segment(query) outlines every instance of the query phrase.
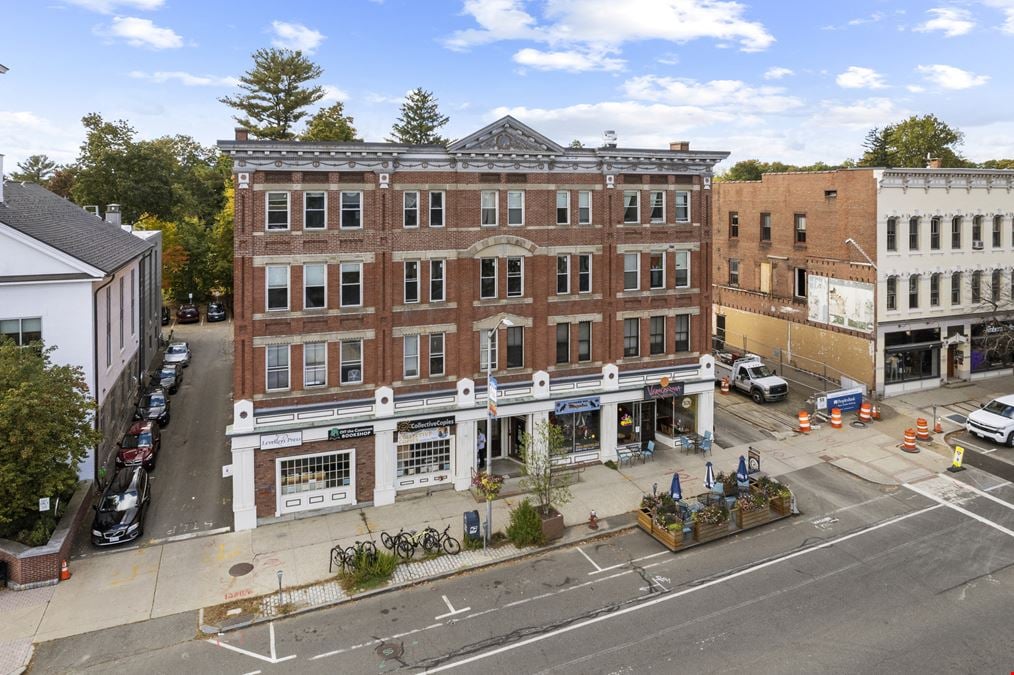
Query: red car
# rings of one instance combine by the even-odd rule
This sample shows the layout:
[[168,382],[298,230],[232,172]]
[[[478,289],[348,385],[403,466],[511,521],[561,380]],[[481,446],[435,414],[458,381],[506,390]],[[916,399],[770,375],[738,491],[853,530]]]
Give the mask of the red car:
[[154,420],[141,420],[133,423],[129,430],[118,445],[116,460],[117,467],[143,465],[146,470],[150,471],[154,470],[161,442],[159,424]]
[[200,321],[200,312],[196,305],[190,304],[184,304],[177,309],[176,316],[177,322],[181,324],[190,323],[196,323]]

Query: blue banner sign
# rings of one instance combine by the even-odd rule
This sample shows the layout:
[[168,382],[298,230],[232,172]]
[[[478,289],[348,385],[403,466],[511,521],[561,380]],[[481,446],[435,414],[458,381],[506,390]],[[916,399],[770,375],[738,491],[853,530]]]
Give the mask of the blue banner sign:
[[863,389],[858,388],[828,393],[826,397],[828,411],[837,408],[844,412],[854,411],[859,409],[863,400]]
[[598,410],[600,409],[600,401],[599,397],[589,397],[591,398],[576,399],[564,401],[557,401],[555,404],[555,414],[558,416]]

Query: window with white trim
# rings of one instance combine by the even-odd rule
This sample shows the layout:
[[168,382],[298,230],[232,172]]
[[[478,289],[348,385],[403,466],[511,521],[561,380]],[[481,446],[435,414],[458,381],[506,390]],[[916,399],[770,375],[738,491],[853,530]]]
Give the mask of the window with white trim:
[[639,289],[639,271],[640,253],[624,253],[624,291],[631,291]]
[[491,334],[489,330],[483,330],[478,332],[480,340],[480,369],[485,371],[488,367],[487,357],[489,357],[493,370],[498,369],[498,335],[499,331],[493,331]]
[[624,208],[623,223],[640,223],[639,204],[639,191],[635,190],[628,190],[623,192],[624,198]]
[[951,305],[961,305],[961,296],[962,272],[953,272],[951,275]]
[[919,249],[919,239],[920,219],[917,217],[912,217],[909,221],[909,242],[908,249],[914,251]]
[[343,487],[351,485],[352,469],[352,453],[347,452],[331,453],[291,459],[279,459],[280,483],[280,495],[291,495]]
[[971,303],[977,303],[981,302],[981,284],[982,272],[977,270],[972,272],[971,279]]
[[806,244],[806,214],[800,213],[796,213],[794,216],[794,231],[795,235],[794,240],[796,244]]
[[129,318],[130,332],[131,336],[135,335],[135,327],[136,305],[135,295],[136,279],[136,270],[132,269],[131,271],[130,292],[130,313]]
[[317,264],[307,264],[303,266],[304,286],[304,309],[321,309],[326,307],[326,272],[327,266],[324,262]]
[[520,297],[524,294],[523,271],[524,266],[522,257],[507,257],[507,297]]
[[908,284],[908,292],[909,296],[908,305],[909,308],[919,308],[919,302],[920,275],[913,275],[909,277]]
[[480,299],[489,299],[496,298],[498,293],[497,272],[497,258],[482,258],[480,261]]
[[362,192],[340,192],[340,209],[341,213],[340,226],[341,229],[358,229],[362,227]]
[[403,339],[403,359],[404,379],[419,378],[419,335],[406,335]]
[[662,191],[652,191],[649,193],[650,199],[650,223],[665,223],[665,193]]
[[119,283],[119,300],[118,305],[119,323],[118,327],[119,331],[119,347],[122,351],[124,347],[125,323],[125,278],[120,276]]
[[287,310],[289,307],[289,267],[282,265],[266,266],[267,300],[266,309],[270,311],[275,310]]
[[675,323],[676,327],[675,334],[675,351],[678,353],[690,352],[690,322],[691,316],[688,314],[677,314],[675,318]]
[[524,224],[524,217],[525,195],[524,191],[507,191],[507,198],[508,220],[508,226],[520,226]]
[[973,242],[982,242],[982,216],[977,215],[973,217],[972,224],[972,238]]
[[304,370],[303,384],[304,388],[311,387],[325,386],[327,382],[327,369],[326,360],[327,344],[323,342],[316,343],[304,343],[303,348]]
[[428,339],[429,345],[429,376],[432,377],[445,375],[445,333],[434,333],[429,335]]
[[285,230],[289,229],[289,192],[266,192],[266,230]]
[[888,218],[886,222],[886,247],[888,251],[897,251],[897,218]]
[[444,213],[445,193],[441,191],[431,191],[429,194],[429,227],[444,227]]
[[591,274],[592,258],[591,254],[578,254],[578,270],[577,274],[578,282],[578,293],[590,293],[592,286]]
[[405,191],[403,194],[403,226],[406,228],[417,228],[419,225],[419,195],[418,191]]
[[807,272],[805,268],[794,268],[794,297],[803,298],[807,297]]
[[623,357],[635,357],[639,355],[639,330],[640,320],[637,318],[624,319],[623,329],[624,327]]
[[661,289],[665,288],[665,252],[653,252],[649,254],[649,289]]
[[524,365],[524,327],[520,326],[512,326],[507,328],[507,351],[506,355],[507,363],[507,368],[522,368]]
[[567,191],[557,191],[556,196],[556,223],[559,225],[565,225],[570,223],[570,193]]
[[404,261],[404,303],[409,304],[419,302],[419,261]]
[[0,342],[5,338],[12,340],[17,346],[25,346],[33,342],[42,341],[42,322],[41,318],[23,318],[21,319],[0,319]]
[[687,191],[675,191],[675,221],[678,223],[689,223],[691,219],[690,210],[690,193]]
[[558,323],[556,326],[556,353],[555,362],[558,364],[565,364],[570,362],[570,325],[567,323]]
[[941,237],[940,233],[941,219],[939,216],[935,216],[930,219],[930,250],[940,250],[940,245]]
[[739,286],[740,266],[740,261],[737,259],[729,259],[729,275],[728,282],[730,286]]
[[583,225],[592,223],[592,215],[591,211],[592,207],[592,195],[591,191],[578,191],[578,224]]
[[675,288],[690,288],[690,274],[691,252],[685,250],[683,251],[675,251],[674,255],[675,259]]
[[592,357],[591,339],[592,323],[589,321],[583,321],[578,323],[578,362],[585,362],[590,361]]
[[267,345],[266,350],[266,391],[284,390],[289,388],[289,345]]
[[326,229],[326,192],[320,191],[312,191],[310,192],[304,192],[304,212],[303,225],[304,229]]
[[892,276],[887,278],[886,283],[886,306],[888,310],[897,310],[897,277]]
[[570,255],[558,255],[556,259],[557,263],[556,276],[556,294],[570,294]]
[[430,302],[441,302],[445,300],[445,261],[441,259],[430,260]]
[[431,473],[450,470],[451,448],[450,438],[423,442],[397,445],[397,477]]
[[498,223],[498,191],[492,190],[485,190],[480,193],[481,207],[481,226],[496,226]]
[[940,273],[932,273],[930,276],[930,306],[940,306]]
[[961,216],[956,216],[952,218],[951,231],[951,249],[960,249],[962,244],[962,220]]
[[345,340],[340,343],[340,384],[357,384],[363,382],[363,341],[361,340]]
[[341,307],[354,307],[362,305],[362,263],[354,262],[340,264]]
[[665,324],[666,318],[663,316],[654,316],[649,318],[649,355],[665,354]]
[[992,248],[1000,248],[1002,245],[1002,216],[997,215],[993,217],[992,226]]

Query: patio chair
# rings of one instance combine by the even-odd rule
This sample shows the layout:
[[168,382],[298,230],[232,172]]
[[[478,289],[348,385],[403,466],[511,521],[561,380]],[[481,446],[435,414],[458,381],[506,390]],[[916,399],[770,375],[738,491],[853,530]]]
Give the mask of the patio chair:
[[712,451],[713,438],[709,436],[710,432],[706,432],[705,436],[699,445],[699,448],[703,456],[707,454]]
[[655,441],[649,440],[646,445],[642,450],[642,462],[648,458],[654,459],[655,447]]
[[691,440],[686,436],[680,436],[679,439],[682,449],[685,454],[689,453],[692,448]]

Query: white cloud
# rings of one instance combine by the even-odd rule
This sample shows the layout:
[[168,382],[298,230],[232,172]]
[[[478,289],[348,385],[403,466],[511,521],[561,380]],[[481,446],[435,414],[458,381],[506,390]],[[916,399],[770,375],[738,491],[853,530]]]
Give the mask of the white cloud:
[[609,72],[622,70],[625,64],[625,60],[607,57],[604,53],[586,52],[577,50],[569,51],[543,51],[531,48],[525,48],[514,54],[513,60],[520,65],[534,68],[538,70],[560,70],[572,72],[605,71]]
[[105,14],[112,14],[118,9],[122,8],[132,10],[152,11],[158,9],[163,5],[165,0],[64,0],[69,4],[81,7],[88,10]]
[[128,75],[132,78],[145,80],[159,84],[175,80],[185,86],[236,86],[240,82],[238,78],[228,76],[224,77],[205,75],[196,75],[181,71],[158,71],[149,73],[142,71],[131,71]]
[[915,27],[915,31],[922,32],[942,31],[945,37],[954,37],[966,34],[975,27],[975,22],[971,20],[971,16],[968,10],[952,8],[934,8],[927,11],[933,18]]
[[272,45],[279,48],[297,50],[309,54],[313,53],[325,38],[323,34],[302,24],[277,21],[272,21],[272,27],[275,37],[272,41]]
[[183,46],[183,38],[171,29],[156,26],[151,20],[132,17],[124,17],[118,16],[113,18],[112,23],[108,28],[108,33],[116,37],[126,40],[128,45],[136,47],[145,47],[157,50],[179,48]]
[[836,78],[836,82],[840,87],[850,89],[866,88],[873,89],[878,89],[886,87],[886,85],[881,74],[874,70],[869,68],[855,66],[851,66],[844,72],[839,74]]
[[626,81],[623,86],[625,93],[634,100],[661,102],[679,106],[700,106],[718,110],[740,111],[745,110],[755,113],[777,113],[801,107],[803,103],[798,98],[786,95],[783,88],[770,86],[752,87],[739,80],[715,80],[702,83],[690,79],[663,77],[649,75],[636,77]]
[[794,71],[788,68],[782,67],[770,67],[763,75],[764,80],[777,80],[789,76],[794,75]]
[[907,90],[912,93],[921,93],[925,92],[925,87],[919,85],[915,85],[911,84],[906,86]]
[[60,125],[29,111],[10,111],[0,110],[0,148],[4,148],[5,160],[5,172],[9,174],[16,170],[16,164],[33,154],[45,154],[58,162],[69,162],[75,158],[80,142],[79,127],[72,125]]
[[1014,35],[1014,0],[983,0],[985,5],[1001,10],[1005,15],[1005,21],[1001,28],[1003,32]]
[[706,38],[725,43],[735,43],[745,52],[764,50],[776,41],[760,22],[747,20],[744,16],[745,8],[741,3],[722,0],[574,0],[546,0],[541,22],[526,10],[522,0],[466,0],[463,13],[474,18],[479,27],[457,31],[444,41],[445,46],[456,51],[503,40],[526,40],[549,45],[555,49],[540,56],[522,50],[527,58],[538,61],[541,68],[551,68],[555,59],[562,70],[574,70],[576,62],[583,70],[589,70],[579,57],[560,55],[577,49],[578,53],[593,57],[617,52],[624,43],[654,40],[662,40],[680,44]]
[[345,102],[350,98],[347,92],[333,85],[322,85],[324,92],[324,96],[321,100],[322,102],[335,101]]
[[948,65],[936,64],[932,65],[919,65],[915,69],[922,74],[926,80],[944,89],[955,90],[961,90],[983,85],[989,81],[990,77],[986,75],[979,75]]
[[820,106],[820,111],[813,116],[808,123],[813,126],[824,127],[868,128],[875,126],[880,126],[907,115],[906,111],[895,107],[894,103],[891,99],[883,98],[870,98],[846,104],[830,101],[821,101]]
[[675,53],[665,53],[656,58],[657,62],[666,65],[678,65],[680,61],[679,55]]

